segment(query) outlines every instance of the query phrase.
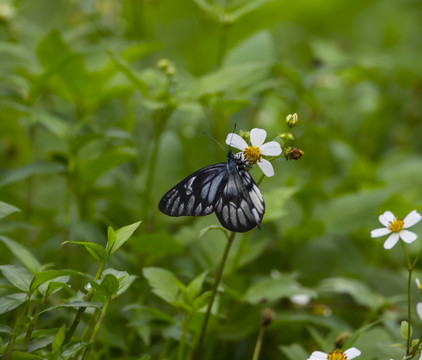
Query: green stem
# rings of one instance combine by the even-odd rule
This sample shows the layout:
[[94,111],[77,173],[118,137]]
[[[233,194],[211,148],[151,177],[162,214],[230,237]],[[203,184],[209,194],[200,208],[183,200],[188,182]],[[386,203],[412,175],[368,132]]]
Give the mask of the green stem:
[[[33,315],[27,331],[26,333],[22,347],[22,351],[26,351],[27,346],[31,337],[33,331],[37,322],[41,307],[42,306],[38,305],[37,306]],[[44,300],[43,303],[44,305]]]
[[18,312],[16,319],[8,345],[6,351],[4,355],[3,360],[7,360],[9,359],[14,346],[14,344],[23,320],[25,312],[26,312],[29,302],[30,295],[28,294],[24,302],[19,309]]
[[184,350],[186,341],[186,337],[189,323],[190,317],[191,316],[185,315],[182,324],[182,331],[181,338],[179,344],[178,351],[177,360],[183,360],[184,358]]
[[262,326],[262,324],[258,335],[258,336],[254,352],[252,360],[258,360],[262,344],[265,328],[265,326]]
[[96,337],[101,326],[103,320],[106,314],[110,302],[110,298],[107,298],[107,299],[102,308],[101,313],[97,321],[92,334],[88,345],[85,350],[82,360],[86,360],[89,356],[93,346],[95,342]]
[[[84,313],[86,309],[86,307],[80,307],[71,326],[71,327],[66,335],[65,339],[63,342],[62,347],[66,345],[69,342],[73,335],[76,329],[79,324]],[[106,261],[102,261],[95,277],[95,281],[96,280],[100,279],[101,276],[106,264]],[[94,292],[94,288],[92,286],[85,297],[85,301],[90,301],[92,297]]]
[[411,342],[411,305],[412,307],[411,300],[411,283],[413,268],[413,264],[411,263],[403,241],[400,241],[408,264],[408,287],[407,291],[408,293],[407,305],[408,309],[408,329],[406,345],[406,356],[410,354]]
[[219,267],[213,287],[212,293],[202,327],[198,343],[193,353],[192,359],[199,360],[200,357],[200,353],[207,327],[209,318],[211,313],[212,306],[221,280],[224,268],[228,255],[230,249],[236,234],[235,232],[231,232],[226,245],[222,259],[220,263]]

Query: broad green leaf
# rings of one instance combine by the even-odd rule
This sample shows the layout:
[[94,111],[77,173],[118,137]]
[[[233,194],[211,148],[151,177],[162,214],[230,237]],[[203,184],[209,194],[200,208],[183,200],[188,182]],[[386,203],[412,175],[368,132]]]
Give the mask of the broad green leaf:
[[110,253],[112,254],[116,252],[132,235],[134,232],[138,227],[140,225],[141,221],[129,225],[121,228],[116,231],[116,240],[115,242],[110,249]]
[[61,308],[73,308],[77,309],[82,307],[91,308],[101,309],[103,306],[103,304],[99,302],[91,301],[71,301],[73,302],[65,303],[49,307],[39,313],[43,313],[55,310]]
[[56,334],[52,343],[52,346],[53,352],[57,352],[60,348],[65,338],[66,326],[67,325],[63,324]]
[[224,59],[224,66],[234,66],[238,64],[253,63],[265,63],[269,64],[275,61],[276,56],[275,53],[274,41],[269,31],[264,30],[254,34],[245,40],[228,52]]
[[382,307],[386,303],[386,299],[382,295],[378,293],[363,282],[355,279],[345,278],[331,278],[321,281],[320,290],[324,292],[345,293],[350,295],[354,300],[358,304],[365,306],[375,311]]
[[32,281],[34,276],[30,271],[23,267],[19,265],[1,265],[0,270],[10,283],[17,288],[25,292],[28,292]]
[[80,342],[76,342],[78,343],[74,343],[68,344],[64,347],[62,352],[59,357],[58,360],[68,360],[71,358],[88,345],[88,343]]
[[5,217],[12,213],[20,211],[19,209],[11,205],[0,201],[0,219]]
[[297,288],[294,283],[294,279],[296,278],[297,274],[289,274],[275,278],[266,278],[257,282],[248,288],[243,298],[246,301],[252,304],[257,304],[263,301],[267,301],[269,302],[299,294],[307,294],[310,296],[315,296],[314,292],[305,288]]
[[31,284],[30,291],[32,292],[38,288],[41,285],[45,283],[50,280],[60,277],[65,276],[84,276],[83,274],[76,271],[70,270],[44,270],[46,271],[37,272],[34,276],[33,280]]
[[63,119],[55,115],[45,112],[37,110],[34,110],[32,114],[33,119],[38,123],[41,124],[52,133],[58,137],[62,139],[67,139],[70,134],[70,125]]
[[54,279],[56,281],[50,281],[41,285],[38,289],[42,294],[48,296],[56,292],[62,288],[68,286],[67,282],[69,281],[70,277],[68,276],[63,276],[65,277],[61,277]]
[[38,175],[45,175],[61,173],[66,171],[66,167],[62,164],[45,160],[38,160],[21,166],[10,170],[6,172],[0,181],[0,187],[3,186],[15,183],[19,181],[25,180],[33,176]]
[[42,265],[38,261],[25,247],[11,239],[7,237],[0,235],[0,241],[2,241],[22,264],[32,272],[34,273],[40,269]]
[[78,161],[78,172],[80,176],[82,183],[81,185],[88,187],[93,185],[100,177],[110,170],[118,166],[123,163],[133,159],[135,155],[134,149],[130,148],[113,148],[104,152],[96,158],[84,161]]
[[205,271],[198,275],[195,279],[191,281],[187,288],[187,292],[190,299],[194,299],[199,293],[201,290],[204,281],[205,281],[207,274],[208,276],[208,271]]
[[61,244],[63,245],[69,243],[81,245],[85,246],[85,247],[97,260],[106,261],[108,258],[108,254],[104,247],[96,243],[88,242],[68,241],[66,241]]
[[119,289],[119,280],[112,274],[106,274],[103,278],[101,282],[101,287],[103,288],[104,292],[108,298],[112,297],[116,294]]
[[147,279],[149,283],[152,288],[152,292],[164,300],[172,304],[173,302],[177,300],[180,292],[180,286],[184,285],[169,271],[164,269],[153,267],[143,268],[143,276]]
[[111,252],[111,251],[115,242],[117,237],[116,234],[116,233],[111,226],[108,227],[107,236],[107,249],[110,254]]
[[1,297],[0,298],[0,314],[2,314],[15,309],[25,302],[26,298],[26,294],[22,293],[18,293],[18,294],[9,295]]
[[44,358],[42,357],[40,357],[30,353],[18,351],[12,351],[11,355],[10,356],[10,360],[44,360]]
[[294,343],[290,345],[283,345],[279,347],[281,351],[286,357],[289,360],[301,360],[306,359],[309,357],[309,353],[302,347],[302,345],[295,343]]
[[120,295],[124,293],[130,286],[137,277],[137,276],[133,275],[129,275],[128,273],[124,271],[120,271],[110,268],[103,271],[102,277],[103,277],[108,274],[114,275],[118,280],[119,282],[119,288],[116,295]]
[[7,334],[12,334],[13,330],[13,329],[5,325],[0,325],[0,333]]

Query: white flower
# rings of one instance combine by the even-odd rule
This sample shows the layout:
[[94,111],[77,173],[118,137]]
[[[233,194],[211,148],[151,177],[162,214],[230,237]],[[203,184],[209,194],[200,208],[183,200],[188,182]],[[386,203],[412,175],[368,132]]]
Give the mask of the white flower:
[[361,353],[357,348],[353,347],[345,351],[338,350],[332,351],[328,354],[320,351],[316,351],[311,354],[311,356],[306,360],[350,360],[360,356]]
[[394,216],[393,212],[387,211],[383,214],[379,216],[379,222],[386,227],[381,228],[371,231],[371,237],[378,237],[386,235],[391,234],[384,243],[384,248],[388,250],[392,248],[397,243],[400,237],[405,243],[411,243],[416,240],[417,236],[416,234],[405,229],[409,228],[419,222],[422,218],[422,217],[415,209],[403,219]]
[[281,154],[282,150],[280,144],[275,141],[271,141],[264,144],[266,136],[266,130],[255,128],[250,131],[250,139],[251,145],[250,147],[243,138],[237,134],[233,133],[228,134],[226,140],[226,144],[235,148],[242,150],[243,157],[251,164],[257,163],[260,168],[267,177],[274,176],[274,171],[273,167],[269,161],[265,159],[263,159],[261,155],[268,156],[277,156]]

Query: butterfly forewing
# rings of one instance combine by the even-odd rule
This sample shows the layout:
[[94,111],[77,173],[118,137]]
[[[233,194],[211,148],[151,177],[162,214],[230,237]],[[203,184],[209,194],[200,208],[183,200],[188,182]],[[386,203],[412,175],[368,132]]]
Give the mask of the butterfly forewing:
[[185,216],[202,216],[207,215],[215,211],[220,222],[226,229],[237,232],[247,232],[256,226],[260,227],[265,210],[265,205],[261,192],[251,176],[245,168],[245,160],[229,151],[227,163],[221,163],[209,166],[199,170],[187,177],[166,193],[159,202],[159,210],[172,217]]
[[215,210],[215,206],[220,196],[222,186],[225,182],[227,175],[226,163],[218,163],[199,170],[189,176],[176,185],[163,196],[159,203],[159,210],[167,215],[175,217],[182,216],[202,216],[210,214]]

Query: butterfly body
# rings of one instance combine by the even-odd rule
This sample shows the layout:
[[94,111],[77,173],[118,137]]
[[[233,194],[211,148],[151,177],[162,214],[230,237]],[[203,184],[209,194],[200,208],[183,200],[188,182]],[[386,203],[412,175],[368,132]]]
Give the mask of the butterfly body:
[[247,232],[256,226],[260,227],[265,210],[265,205],[261,192],[252,177],[247,170],[247,161],[229,151],[226,163],[220,163],[208,166],[195,172],[180,182],[165,194],[159,202],[160,211],[172,217],[185,216],[204,216],[215,212],[220,222],[226,229],[237,232]]

